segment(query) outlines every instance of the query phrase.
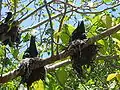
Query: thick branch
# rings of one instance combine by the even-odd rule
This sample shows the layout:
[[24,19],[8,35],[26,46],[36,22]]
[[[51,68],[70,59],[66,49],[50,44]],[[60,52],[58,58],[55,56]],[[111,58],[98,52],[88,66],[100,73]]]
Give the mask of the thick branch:
[[[71,60],[65,60],[60,62],[59,62],[53,65],[48,65],[46,66],[47,70],[47,72],[52,71],[56,70],[55,69],[60,67],[63,66],[67,65],[71,63]],[[110,56],[112,55],[108,56],[100,56],[95,59],[98,60],[108,60],[115,59],[119,58],[119,55]]]
[[[34,59],[37,59],[37,62],[35,62],[35,68],[41,67],[52,63],[58,60],[68,57],[72,52],[69,51],[71,51],[71,47],[68,51],[68,49],[65,51],[64,51],[58,55],[55,55],[51,57],[44,59],[36,58]],[[84,47],[88,46],[88,45],[97,41],[105,37],[115,33],[120,30],[120,24],[117,25],[105,31],[100,34],[89,39],[86,43]],[[13,71],[3,75],[3,76],[0,77],[0,83],[4,83],[7,82],[12,79],[16,78],[16,77],[21,75],[22,71],[21,73],[21,70],[17,69]]]
[[19,72],[20,74],[19,69],[16,69],[12,71],[5,74],[1,76],[0,77],[0,83],[5,83],[17,77],[18,75],[19,77]]
[[108,29],[100,34],[93,37],[89,39],[87,43],[89,43],[90,44],[95,42],[103,38],[105,38],[105,37],[115,33],[120,30],[120,24],[117,25]]

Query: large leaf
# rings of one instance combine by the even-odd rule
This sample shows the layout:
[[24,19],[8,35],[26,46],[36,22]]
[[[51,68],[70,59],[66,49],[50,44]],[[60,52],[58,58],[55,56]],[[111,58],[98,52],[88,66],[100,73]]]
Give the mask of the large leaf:
[[75,29],[72,25],[68,24],[64,24],[61,32],[57,34],[60,36],[60,37],[63,43],[64,44],[68,44],[70,37],[72,33]]
[[112,35],[112,37],[116,38],[116,39],[120,40],[120,31],[118,31],[118,32]]
[[113,74],[109,74],[107,78],[107,81],[111,81],[110,80],[116,77],[116,73],[111,73]]
[[33,86],[35,90],[44,90],[44,85],[42,81],[43,80],[40,80],[35,82],[32,84],[32,88]]
[[107,14],[103,16],[102,19],[103,23],[104,23],[106,28],[110,28],[112,25],[112,16],[111,18],[110,14]]
[[64,85],[67,79],[67,72],[66,72],[64,67],[62,67],[56,71],[58,72],[56,73],[59,80],[62,85]]
[[119,82],[120,82],[120,74],[117,74],[116,77]]

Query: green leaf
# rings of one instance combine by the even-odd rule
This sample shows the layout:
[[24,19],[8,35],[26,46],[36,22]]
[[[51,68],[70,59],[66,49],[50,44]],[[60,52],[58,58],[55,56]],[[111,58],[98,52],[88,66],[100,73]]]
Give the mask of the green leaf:
[[113,40],[113,42],[114,40],[119,47],[120,47],[120,40],[116,38],[112,38]]
[[34,82],[32,85],[32,87],[36,90],[44,90],[44,85],[42,81],[43,80],[41,80]]
[[113,74],[109,74],[107,78],[107,81],[111,81],[110,80],[116,77],[116,73],[111,73]]
[[59,80],[62,85],[64,85],[67,79],[67,72],[66,72],[64,67],[62,67],[56,71],[58,72],[56,73]]
[[103,39],[96,42],[101,45],[101,48],[99,49],[100,53],[104,54],[102,55],[107,55],[108,53],[107,48],[108,50],[108,42],[105,40]]
[[112,2],[112,0],[103,0],[105,3]]
[[112,35],[112,37],[117,39],[120,40],[120,31],[118,31],[118,32]]
[[0,46],[0,55],[1,57],[5,55],[5,46]]
[[92,24],[96,24],[96,21],[97,23],[100,19],[100,15],[98,15],[93,18],[92,19]]
[[97,27],[98,26],[92,26],[88,33],[87,34],[88,39],[89,38],[94,36],[98,34],[95,32]]
[[68,44],[69,40],[70,37],[66,34],[62,32],[60,34],[61,39],[63,43],[64,44]]
[[106,18],[106,24],[107,28],[110,28],[112,25],[112,18],[109,13],[108,15],[107,13]]
[[18,56],[19,52],[18,48],[17,50],[16,48],[13,53],[13,56],[16,57]]
[[106,28],[110,28],[112,25],[112,16],[111,18],[110,14],[107,14],[103,16],[102,19],[103,22]]
[[24,37],[23,35],[23,42],[25,42],[29,41],[30,37],[30,34],[27,33]]
[[19,53],[19,49],[15,49],[11,47],[11,51],[12,55],[16,58],[17,57]]
[[3,61],[5,67],[7,67],[7,66],[12,64],[10,59],[8,58],[4,58]]
[[61,40],[62,40],[63,44],[66,44],[64,45],[68,44],[70,37],[72,33],[75,29],[72,25],[68,24],[64,24],[61,32],[56,34],[59,35]]
[[120,74],[117,74],[116,77],[119,82],[120,82]]
[[95,83],[91,78],[86,84],[90,85],[95,84]]
[[104,45],[104,41],[102,40],[97,41],[99,44]]

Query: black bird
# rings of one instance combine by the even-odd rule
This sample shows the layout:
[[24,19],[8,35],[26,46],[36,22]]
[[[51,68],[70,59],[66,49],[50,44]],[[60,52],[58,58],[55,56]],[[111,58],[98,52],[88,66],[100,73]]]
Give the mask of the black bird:
[[[4,41],[7,42],[10,37],[8,35],[5,34],[8,32],[9,29],[9,25],[8,25],[9,20],[12,18],[12,13],[11,12],[7,12],[7,15],[5,19],[4,23],[2,23],[0,24],[0,39],[3,43]],[[5,40],[6,40],[6,41]]]
[[[4,40],[2,40],[2,42],[4,45],[8,45],[7,44],[11,47],[15,41],[17,45],[19,42],[20,44],[20,39],[19,26],[17,25],[17,21],[13,21],[10,27],[10,25],[8,26],[9,28],[7,30],[7,32],[4,32],[5,36],[5,37],[9,37]],[[8,25],[8,24],[7,23],[7,25]],[[10,29],[10,30],[9,31],[9,29]]]
[[2,22],[0,25],[0,34],[3,34],[4,32],[4,34],[8,31],[9,27],[9,25],[7,24],[12,17],[12,12],[7,12],[7,15],[3,24]]
[[19,28],[17,24],[17,21],[15,21],[11,20],[12,16],[13,16],[12,13],[13,12],[7,12],[7,15],[5,19],[4,24],[3,22],[0,26],[0,42],[1,40],[3,44],[6,45],[8,44],[9,46],[13,46],[12,45],[14,42],[19,43],[20,41],[20,36],[18,32],[19,32]]
[[[33,71],[32,69],[32,73],[28,76],[30,77],[25,77],[27,73],[25,73],[22,77],[21,75],[22,79],[22,80],[20,84],[23,82],[23,83],[27,83],[28,90],[29,88],[32,84],[33,82],[41,79],[41,80],[45,80],[45,69],[43,65],[42,67],[34,69]],[[35,42],[35,36],[31,36],[30,43],[30,45],[25,52],[23,56],[23,59],[28,58],[32,58],[37,57],[38,53]],[[27,71],[26,70],[26,72],[27,72]]]
[[[83,71],[82,66],[87,65],[89,66],[97,52],[97,46],[93,44],[89,45],[89,46],[82,49],[80,48],[82,47],[84,43],[83,43],[79,46],[77,46],[73,49],[75,49],[75,53],[74,51],[73,55],[71,55],[71,61],[73,62],[72,65],[73,69],[74,67],[74,71],[75,69],[78,75],[78,77],[84,76],[83,75]],[[86,37],[85,32],[84,22],[82,21],[80,22],[78,22],[78,26],[77,27],[73,32],[71,37],[71,41],[78,40],[76,39],[82,40],[87,39],[87,35]]]
[[8,23],[12,17],[12,12],[7,12],[7,17],[5,19],[4,23]]
[[28,58],[32,58],[37,57],[38,53],[35,42],[35,36],[31,36],[30,42],[30,46],[28,47],[24,53],[23,58],[23,59]]
[[84,23],[83,21],[79,22],[78,21],[78,25],[77,28],[73,31],[71,39],[71,41],[73,41],[77,39],[78,39],[82,40],[87,38],[85,34],[85,30]]

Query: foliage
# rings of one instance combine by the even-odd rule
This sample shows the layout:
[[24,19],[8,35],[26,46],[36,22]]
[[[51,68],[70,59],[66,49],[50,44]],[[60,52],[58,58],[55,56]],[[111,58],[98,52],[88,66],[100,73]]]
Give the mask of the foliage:
[[[4,13],[8,10],[12,11],[14,14],[14,19],[19,21],[20,22],[21,34],[21,42],[18,47],[12,46],[14,47],[9,47],[9,45],[5,46],[4,47],[1,43],[0,46],[0,73],[1,75],[11,71],[16,68],[21,61],[22,57],[23,54],[26,48],[30,46],[28,44],[31,34],[33,34],[37,37],[36,42],[39,53],[39,57],[41,58],[45,58],[51,56],[51,51],[53,50],[55,54],[64,50],[66,45],[67,46],[68,46],[70,37],[77,25],[77,22],[82,18],[85,22],[86,33],[88,38],[92,37],[99,34],[107,29],[116,25],[120,23],[120,5],[119,7],[120,2],[117,0],[52,0],[50,4],[51,5],[48,5],[50,16],[53,18],[51,19],[53,28],[51,28],[50,19],[49,15],[44,5],[44,4],[43,0],[32,0],[30,3],[29,0],[8,0],[2,2],[2,7],[0,10],[1,14],[0,16],[2,17],[1,22],[4,20]],[[78,79],[75,72],[73,70],[71,64],[60,67],[50,72],[47,72],[46,79],[46,81],[41,82],[41,80],[34,83],[32,85],[31,89],[40,90],[94,90],[103,89],[118,90],[120,87],[120,58],[118,57],[116,58],[104,58],[100,60],[95,60],[93,64],[88,69],[87,67],[84,71],[86,78]],[[120,31],[118,31],[118,32],[103,39],[96,42],[96,44],[100,46],[99,52],[97,56],[109,56],[120,55]],[[7,89],[14,90],[18,87],[20,80],[19,76],[18,78],[12,80],[2,85],[0,85],[0,89],[2,90]],[[66,8],[66,12],[64,3],[67,2]],[[71,58],[69,57],[64,59],[64,60],[69,59]],[[59,61],[54,63],[56,63],[63,61],[62,60]],[[48,2],[51,0],[45,0]],[[53,47],[50,46],[53,44]],[[41,8],[39,9],[36,8]],[[62,20],[63,17],[63,22]]]

